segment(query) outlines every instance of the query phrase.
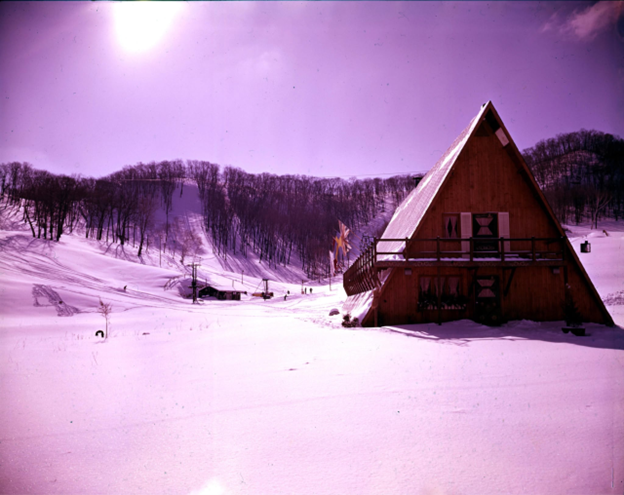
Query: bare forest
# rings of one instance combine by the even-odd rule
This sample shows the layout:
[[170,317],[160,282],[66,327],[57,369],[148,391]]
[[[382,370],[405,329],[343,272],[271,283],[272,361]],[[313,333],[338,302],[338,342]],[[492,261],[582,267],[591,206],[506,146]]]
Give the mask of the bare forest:
[[[358,230],[387,208],[395,208],[415,185],[412,176],[361,179],[321,178],[296,175],[250,174],[238,168],[196,160],[173,160],[137,164],[101,178],[58,175],[33,168],[30,164],[17,162],[0,164],[0,209],[19,211],[34,237],[58,241],[63,234],[77,230],[88,238],[135,248],[139,257],[150,246],[157,249],[176,249],[183,262],[191,244],[198,243],[196,232],[188,232],[170,217],[174,194],[184,194],[184,184],[196,184],[201,201],[204,231],[215,253],[224,258],[230,255],[255,253],[261,262],[274,266],[298,262],[310,278],[325,276],[328,268],[327,256],[340,219],[353,230]],[[590,220],[595,227],[600,218],[609,216],[619,220],[624,214],[624,139],[596,131],[581,130],[538,142],[535,146],[524,150],[522,154],[562,224]],[[164,211],[164,222],[154,222],[157,209]]]
[[582,130],[576,132],[556,135],[556,137],[540,141],[534,147],[523,150],[523,156],[561,223],[577,223],[588,219],[596,229],[599,218],[612,217],[617,220],[624,215],[624,141],[619,137],[593,130]]
[[[34,237],[58,241],[64,233],[77,231],[89,238],[136,248],[138,256],[151,246],[160,249],[177,249],[182,261],[196,233],[175,227],[175,222],[170,216],[174,194],[184,194],[184,184],[196,184],[202,204],[203,226],[215,253],[224,258],[230,255],[256,253],[261,263],[272,265],[288,265],[296,260],[310,278],[325,276],[328,269],[328,253],[340,220],[355,230],[366,224],[387,207],[395,207],[414,186],[414,180],[409,176],[363,179],[319,178],[293,175],[251,174],[237,168],[196,160],[173,160],[128,166],[108,176],[97,179],[53,174],[33,168],[30,164],[17,162],[0,164],[1,208],[19,211]],[[164,223],[155,224],[155,214],[159,208],[165,213]]]

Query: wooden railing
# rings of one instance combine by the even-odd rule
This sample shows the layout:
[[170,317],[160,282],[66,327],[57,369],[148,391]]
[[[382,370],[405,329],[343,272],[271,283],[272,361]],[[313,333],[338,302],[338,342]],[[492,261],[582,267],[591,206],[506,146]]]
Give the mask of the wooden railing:
[[[374,247],[374,259],[375,263],[392,256],[396,259],[408,260],[429,259],[439,261],[446,259],[468,259],[472,261],[476,259],[493,258],[501,261],[520,260],[562,260],[564,255],[564,238],[538,238],[534,237],[526,238],[479,238],[449,239],[440,237],[433,239],[375,239],[373,243]],[[400,244],[404,247],[400,250],[392,249],[386,252],[381,248],[388,244]]]
[[378,275],[375,266],[375,249],[376,243],[371,243],[366,247],[362,253],[349,268],[345,271],[343,279],[344,287],[347,295],[352,295],[374,289],[378,282]]
[[565,238],[502,238],[476,238],[454,239],[441,238],[429,239],[376,239],[363,251],[361,255],[344,274],[344,286],[348,295],[372,290],[378,283],[378,273],[380,269],[396,266],[414,266],[426,263],[435,264],[445,262],[460,265],[471,265],[485,262],[531,264],[545,261],[556,262],[563,262],[565,254]]

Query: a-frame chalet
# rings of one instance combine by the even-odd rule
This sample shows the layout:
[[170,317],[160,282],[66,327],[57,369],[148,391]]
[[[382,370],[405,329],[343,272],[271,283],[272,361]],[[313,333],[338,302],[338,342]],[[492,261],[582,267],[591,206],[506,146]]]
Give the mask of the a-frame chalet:
[[363,326],[450,321],[467,318],[487,324],[498,324],[509,320],[528,319],[538,321],[564,320],[564,302],[570,295],[583,321],[613,325],[613,321],[521,155],[491,102],[488,102],[397,209],[381,238],[375,240],[344,274],[344,285],[348,298],[343,310],[359,314]]

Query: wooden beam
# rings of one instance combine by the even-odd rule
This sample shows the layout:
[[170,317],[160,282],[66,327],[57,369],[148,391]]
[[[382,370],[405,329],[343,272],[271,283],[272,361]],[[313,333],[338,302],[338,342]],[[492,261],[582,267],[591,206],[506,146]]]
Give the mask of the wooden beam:
[[441,296],[442,292],[441,279],[440,267],[438,264],[437,271],[437,293],[438,321],[438,325],[441,325],[442,321],[441,320]]
[[471,283],[470,281],[469,292],[468,297],[471,297],[474,292],[474,290],[476,283],[476,277],[479,267],[477,266],[475,267],[471,267],[470,270],[473,271],[472,278]]
[[375,262],[375,267],[379,270],[387,268],[404,268],[427,267],[486,267],[510,268],[515,267],[561,267],[567,264],[562,260],[537,260],[534,262],[530,260],[522,261],[508,261],[503,262],[494,260],[490,261],[476,261],[462,260],[446,261],[442,260],[439,262],[435,260],[385,260]]
[[[512,281],[517,267],[512,267],[511,269],[511,273],[507,281],[503,294],[506,297],[508,294],[510,287]],[[504,271],[506,271],[510,268],[505,268]]]

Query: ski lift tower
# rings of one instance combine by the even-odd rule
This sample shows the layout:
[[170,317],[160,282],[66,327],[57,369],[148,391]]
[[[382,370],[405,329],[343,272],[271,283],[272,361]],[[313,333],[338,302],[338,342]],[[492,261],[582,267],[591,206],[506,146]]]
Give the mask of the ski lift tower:
[[186,266],[192,267],[191,268],[192,280],[192,285],[191,283],[192,291],[193,303],[194,305],[197,301],[197,269],[200,265],[200,263],[199,263],[194,262]]
[[262,294],[263,299],[269,299],[271,298],[273,294],[269,292],[269,279],[262,279],[264,286],[264,290]]

